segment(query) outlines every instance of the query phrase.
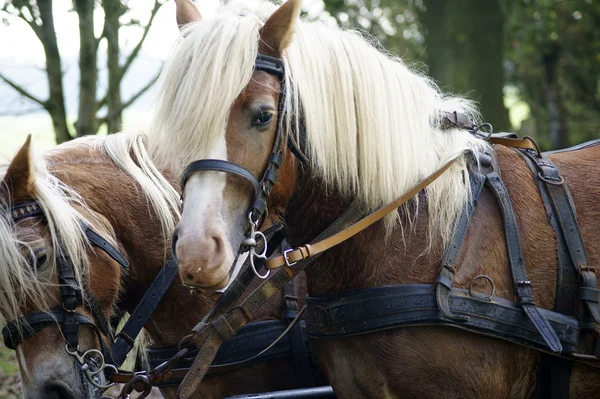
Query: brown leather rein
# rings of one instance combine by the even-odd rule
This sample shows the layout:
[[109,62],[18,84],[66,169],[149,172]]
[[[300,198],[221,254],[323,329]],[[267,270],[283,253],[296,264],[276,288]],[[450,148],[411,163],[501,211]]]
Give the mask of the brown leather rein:
[[[326,251],[352,237],[370,226],[404,204],[438,178],[447,170],[449,169],[460,156],[460,154],[440,168],[396,200],[383,207],[357,222],[348,228],[336,234],[314,244],[307,244],[294,249],[290,249],[286,251],[281,255],[266,261],[264,266],[268,269],[275,269],[284,266],[290,267],[297,262],[310,258],[315,255]],[[501,145],[517,148],[523,148],[537,150],[537,148],[531,140],[525,139],[516,139],[497,137],[490,137],[490,142]]]

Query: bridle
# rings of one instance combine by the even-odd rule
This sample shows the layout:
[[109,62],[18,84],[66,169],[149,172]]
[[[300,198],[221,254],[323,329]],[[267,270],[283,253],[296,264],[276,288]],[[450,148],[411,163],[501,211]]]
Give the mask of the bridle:
[[[62,326],[62,332],[66,343],[65,350],[69,355],[77,359],[81,370],[88,380],[96,389],[103,390],[113,385],[103,383],[103,372],[117,372],[111,353],[104,337],[112,341],[112,333],[110,325],[94,295],[87,289],[84,283],[80,286],[77,281],[72,261],[65,251],[57,251],[56,259],[62,304],[45,312],[37,312],[24,315],[15,320],[8,322],[2,331],[5,346],[14,350],[20,343],[33,336],[47,327],[58,324]],[[128,270],[129,264],[116,248],[83,221],[80,221],[82,229],[90,243],[99,248],[119,264],[123,269]],[[13,222],[36,217],[45,219],[44,213],[40,205],[36,202],[29,202],[13,206],[10,210]],[[88,326],[94,331],[100,343],[101,349],[89,349],[83,353],[79,353],[79,339],[78,334],[81,326]],[[78,306],[83,306],[89,310],[94,320],[76,311]]]
[[[255,273],[259,278],[264,279],[268,277],[269,271],[264,275],[259,274],[254,264],[254,258],[264,259],[267,248],[265,240],[264,250],[260,253],[256,253],[255,249],[258,241],[265,238],[259,229],[268,215],[267,206],[267,200],[278,178],[278,172],[283,160],[282,149],[283,138],[282,127],[283,114],[285,109],[286,92],[285,87],[285,67],[282,59],[264,55],[259,53],[255,62],[255,69],[266,72],[277,77],[280,83],[280,89],[278,103],[278,119],[273,146],[267,164],[260,181],[247,169],[239,165],[226,160],[214,159],[204,159],[191,162],[184,170],[180,179],[181,190],[184,191],[186,183],[192,174],[201,171],[215,171],[233,174],[243,178],[251,184],[254,190],[254,198],[247,212],[250,229],[240,247],[239,253],[250,250],[251,265]],[[306,158],[302,153],[295,141],[288,137],[288,146],[292,152],[301,162],[305,162]]]

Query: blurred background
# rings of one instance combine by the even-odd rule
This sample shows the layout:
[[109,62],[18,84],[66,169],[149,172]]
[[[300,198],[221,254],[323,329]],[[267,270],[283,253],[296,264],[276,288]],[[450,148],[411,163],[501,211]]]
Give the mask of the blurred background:
[[[463,95],[478,102],[485,121],[492,123],[496,131],[512,131],[535,137],[544,150],[559,148],[600,137],[600,0],[373,0],[304,0],[304,17],[368,32],[384,47],[435,80],[444,91]],[[155,99],[154,82],[178,34],[174,16],[175,9],[173,0],[0,0],[0,162],[6,161],[23,142],[28,133],[33,133],[36,148],[46,148],[82,135],[115,132],[146,122]],[[16,365],[9,353],[0,348],[0,398],[17,396]],[[217,0],[198,0],[197,4],[204,16],[209,17],[219,5]]]
[[[368,32],[386,48],[420,71],[433,77],[445,91],[464,95],[478,102],[485,121],[492,123],[496,131],[512,131],[535,137],[544,149],[560,148],[600,137],[597,125],[600,121],[600,2],[588,0],[304,0],[304,16]],[[155,99],[153,86],[162,64],[178,34],[174,19],[175,6],[173,0],[0,0],[0,156],[5,158],[13,154],[28,133],[32,133],[38,147],[46,148],[82,135],[116,132],[146,121]],[[202,0],[196,4],[208,18],[218,6],[218,0]]]

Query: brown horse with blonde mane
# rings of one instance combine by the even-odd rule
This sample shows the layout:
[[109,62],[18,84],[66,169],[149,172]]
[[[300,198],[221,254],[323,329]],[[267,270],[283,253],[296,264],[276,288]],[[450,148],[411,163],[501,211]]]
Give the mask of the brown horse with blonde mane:
[[[308,272],[309,293],[318,304],[320,298],[331,297],[327,304],[309,310],[309,321],[323,322],[312,327],[321,338],[312,340],[321,366],[339,398],[442,397],[498,398],[543,396],[543,385],[553,386],[553,378],[544,379],[545,352],[566,357],[562,370],[571,398],[600,397],[600,375],[596,353],[588,347],[596,337],[598,297],[594,268],[600,261],[600,172],[600,146],[593,145],[549,156],[565,179],[545,175],[555,170],[528,141],[483,134],[466,121],[479,118],[470,102],[442,94],[430,80],[410,70],[400,59],[382,53],[361,35],[318,23],[299,21],[300,0],[289,0],[278,8],[269,3],[226,3],[211,20],[202,20],[190,2],[178,1],[178,16],[184,33],[166,63],[162,78],[162,95],[148,141],[157,161],[178,172],[195,159],[183,174],[185,207],[177,230],[175,248],[183,282],[201,288],[226,286],[237,249],[248,247],[249,234],[264,216],[265,205],[287,224],[294,250],[273,261],[282,273],[294,274],[294,261],[310,258],[322,250],[309,243],[349,209],[367,214],[408,193],[417,194],[379,221],[314,258]],[[573,305],[579,309],[568,317],[539,309],[554,309],[556,294],[567,288],[557,281],[559,235],[568,245],[576,269]],[[536,183],[569,191],[577,213],[570,212],[571,229],[554,230]],[[364,324],[390,306],[431,315],[405,328],[346,329],[361,312]],[[368,309],[360,297],[400,284],[410,286],[432,305],[426,309],[395,302],[388,297]],[[587,252],[587,263],[577,264],[586,255],[574,253],[571,243],[577,241],[577,223]],[[196,372],[180,392],[184,398],[194,391]],[[524,158],[538,160],[535,180]],[[554,210],[561,222],[572,207],[566,201],[564,209]],[[216,336],[208,326],[197,338]],[[471,314],[457,306],[457,302],[476,309]],[[453,263],[441,263],[454,250]],[[477,309],[492,309],[477,319]],[[496,328],[485,327],[490,320],[498,321]],[[468,324],[478,319],[482,326]]]
[[[2,317],[8,321],[20,320],[21,315],[46,314],[64,305],[63,287],[66,283],[60,278],[62,264],[57,260],[63,255],[72,261],[75,288],[85,296],[75,311],[92,322],[80,325],[76,335],[77,347],[68,351],[70,342],[65,327],[52,320],[29,336],[27,327],[22,325],[23,338],[14,337],[24,395],[26,399],[49,398],[64,399],[97,398],[101,391],[90,383],[76,358],[91,349],[102,350],[100,340],[108,342],[111,326],[100,327],[100,319],[109,320],[117,313],[132,312],[158,273],[170,252],[170,235],[179,215],[179,196],[167,171],[164,178],[153,165],[145,152],[143,135],[117,134],[106,138],[88,137],[62,145],[37,157],[31,152],[29,139],[7,167],[1,169],[0,264],[0,304]],[[221,372],[207,379],[196,397],[217,398],[237,394],[270,391],[300,387],[294,364],[286,355],[265,359]],[[144,327],[154,349],[173,347],[214,304],[215,299],[193,292],[175,280]],[[90,242],[81,227],[81,221],[104,239],[129,262],[127,267],[122,266],[107,252]],[[261,320],[280,320],[284,299],[278,295],[262,312]],[[176,386],[161,388],[164,397],[176,398]],[[107,385],[101,372],[94,381],[100,385]],[[299,282],[297,295],[301,297],[303,291]],[[85,358],[86,362],[98,361]]]

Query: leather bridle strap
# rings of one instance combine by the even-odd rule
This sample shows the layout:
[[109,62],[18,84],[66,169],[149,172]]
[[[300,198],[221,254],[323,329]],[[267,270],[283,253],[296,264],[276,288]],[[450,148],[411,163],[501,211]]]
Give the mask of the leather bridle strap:
[[[187,181],[193,173],[201,171],[214,171],[234,174],[245,179],[252,184],[254,191],[254,199],[248,211],[252,222],[258,226],[261,219],[264,222],[267,209],[267,199],[278,178],[278,170],[282,163],[283,157],[281,149],[282,143],[281,120],[278,120],[276,126],[275,137],[268,162],[260,181],[249,171],[243,167],[234,163],[225,160],[215,159],[205,159],[194,161],[187,166],[182,174],[180,181],[180,185],[183,191]],[[285,103],[286,93],[284,80],[285,76],[285,69],[283,61],[280,59],[268,56],[262,54],[258,54],[255,63],[255,70],[259,70],[276,76],[280,82],[280,89],[278,103],[278,119],[282,117],[285,107]]]
[[234,174],[247,180],[253,187],[255,196],[258,196],[260,192],[260,184],[257,178],[252,173],[242,166],[224,160],[216,159],[201,159],[203,160],[198,160],[191,163],[185,168],[180,179],[180,186],[185,188],[187,181],[195,172],[202,171],[214,171]]
[[178,266],[173,257],[169,257],[149,288],[140,301],[124,326],[116,336],[111,349],[113,363],[118,369],[123,363],[127,355],[133,347],[135,339],[149,319],[170,286],[173,280],[178,273]]
[[283,255],[270,259],[265,262],[266,269],[275,269],[284,266],[290,267],[295,263],[310,258],[331,248],[347,240],[383,218],[390,213],[405,203],[421,191],[438,178],[454,164],[458,157],[455,157],[435,172],[424,179],[410,190],[396,200],[367,216],[348,228],[334,235],[313,244],[307,244],[298,248],[285,251]]
[[[7,348],[14,350],[18,344],[31,337],[48,326],[56,323],[63,324],[66,312],[61,308],[56,308],[46,312],[39,312],[31,313],[26,316],[22,316],[18,319],[10,322],[2,329],[2,333],[4,344]],[[93,321],[89,318],[79,313],[73,313],[74,321],[80,325],[84,325],[95,326]]]

